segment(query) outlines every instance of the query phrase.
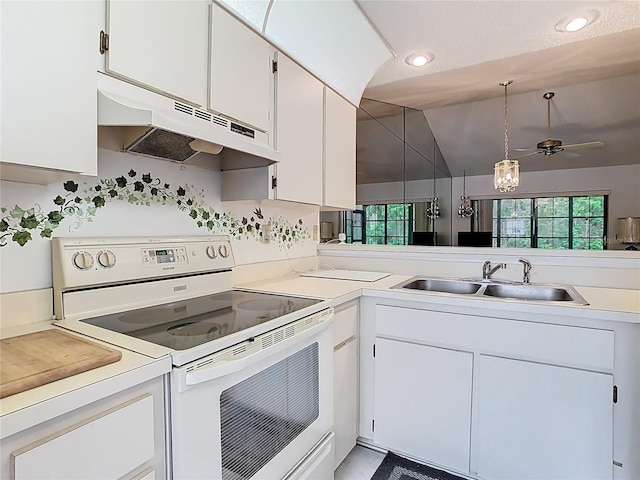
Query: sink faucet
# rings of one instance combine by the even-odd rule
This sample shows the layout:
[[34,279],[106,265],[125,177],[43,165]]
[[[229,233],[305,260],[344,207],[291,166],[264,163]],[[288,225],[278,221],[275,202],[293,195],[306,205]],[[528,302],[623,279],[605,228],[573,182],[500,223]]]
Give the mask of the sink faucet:
[[523,283],[528,284],[530,283],[530,272],[532,268],[531,264],[528,260],[524,258],[520,258],[519,260],[523,265]]
[[489,279],[491,275],[501,268],[506,268],[506,263],[499,263],[492,267],[492,265],[490,261],[485,261],[483,265],[483,279]]

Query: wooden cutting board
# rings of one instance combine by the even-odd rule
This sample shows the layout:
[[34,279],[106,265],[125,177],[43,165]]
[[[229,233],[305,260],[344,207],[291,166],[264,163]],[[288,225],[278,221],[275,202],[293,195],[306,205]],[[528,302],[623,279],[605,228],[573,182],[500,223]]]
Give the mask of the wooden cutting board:
[[0,399],[11,395],[102,366],[119,361],[122,355],[120,351],[105,347],[92,341],[87,340],[56,329],[49,329],[43,331],[7,338],[0,341]]

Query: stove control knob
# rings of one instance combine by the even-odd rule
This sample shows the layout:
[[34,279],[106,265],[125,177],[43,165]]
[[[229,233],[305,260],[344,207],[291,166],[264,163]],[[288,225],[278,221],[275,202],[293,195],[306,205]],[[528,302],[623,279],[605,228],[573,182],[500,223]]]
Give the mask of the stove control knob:
[[216,250],[214,246],[212,245],[210,245],[206,247],[206,252],[207,256],[211,259],[215,259],[217,256]]
[[99,252],[97,258],[98,262],[102,267],[107,268],[111,268],[115,265],[116,261],[115,255],[112,251],[106,250],[102,250],[104,251]]
[[222,258],[226,258],[229,256],[229,252],[228,248],[226,244],[225,244],[218,246],[218,251],[220,255]]
[[79,251],[74,254],[72,258],[72,262],[75,267],[81,270],[88,270],[93,266],[94,262],[93,256],[89,253],[84,251]]

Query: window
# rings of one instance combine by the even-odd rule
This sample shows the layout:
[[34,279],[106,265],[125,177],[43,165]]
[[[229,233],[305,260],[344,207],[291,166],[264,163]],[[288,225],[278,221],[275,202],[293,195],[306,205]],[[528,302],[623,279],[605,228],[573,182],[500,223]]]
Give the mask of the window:
[[606,243],[607,205],[608,195],[592,195],[590,196],[570,196],[539,198],[507,199],[493,199],[493,245],[500,247],[563,249],[581,249],[604,250]]
[[407,245],[413,229],[413,204],[384,204],[382,205],[374,205],[356,206],[356,210],[347,213],[346,219],[347,229],[347,243]]

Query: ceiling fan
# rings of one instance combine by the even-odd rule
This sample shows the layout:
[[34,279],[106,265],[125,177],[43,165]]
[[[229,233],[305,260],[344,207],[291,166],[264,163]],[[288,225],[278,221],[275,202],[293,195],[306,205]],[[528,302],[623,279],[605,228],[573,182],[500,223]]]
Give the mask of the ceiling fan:
[[[517,159],[542,153],[546,156],[550,156],[560,152],[582,149],[605,147],[605,143],[600,141],[595,141],[575,144],[563,145],[561,140],[552,139],[551,134],[551,100],[555,94],[554,92],[547,92],[542,95],[547,101],[547,139],[537,144],[535,151],[517,157]],[[516,149],[522,151],[531,150],[529,149]]]

